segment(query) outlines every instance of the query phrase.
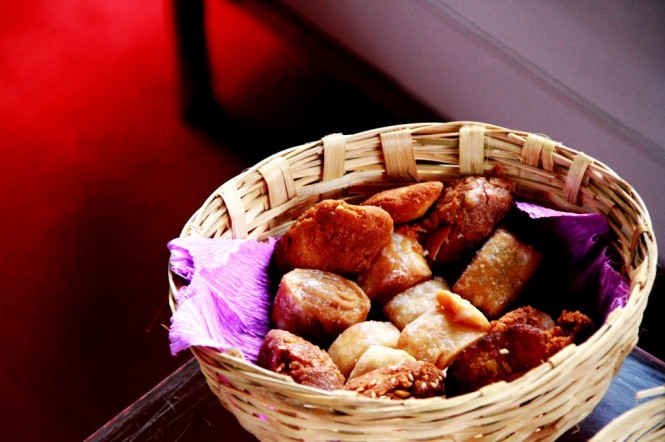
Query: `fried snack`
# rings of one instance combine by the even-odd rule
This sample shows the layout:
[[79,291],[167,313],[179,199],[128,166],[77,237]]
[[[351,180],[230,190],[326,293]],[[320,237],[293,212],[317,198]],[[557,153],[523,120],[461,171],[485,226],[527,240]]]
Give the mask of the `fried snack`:
[[333,361],[339,368],[341,373],[346,377],[348,377],[359,359],[371,345],[379,345],[390,348],[395,348],[398,339],[400,334],[399,330],[390,323],[383,321],[366,321],[353,325],[340,334],[330,346],[327,350]]
[[503,331],[510,326],[516,323],[520,323],[532,326],[544,330],[552,330],[556,325],[553,319],[549,314],[531,306],[524,306],[507,312],[498,319],[491,322],[489,333],[494,333]]
[[344,275],[355,275],[367,269],[376,255],[390,242],[394,224],[389,214],[379,207],[352,205],[340,200],[324,200],[305,211],[279,240],[275,250],[275,262],[283,272],[297,268],[307,268],[323,270]]
[[565,336],[570,336],[574,344],[579,344],[583,342],[591,336],[595,330],[595,325],[589,317],[580,311],[570,311],[564,310],[557,320],[557,326],[561,329],[561,333]]
[[393,233],[392,240],[373,260],[371,266],[358,276],[358,283],[370,299],[377,304],[382,305],[389,301],[397,294],[411,287],[432,277],[432,272],[424,256],[424,250],[420,244],[415,238]]
[[386,366],[372,371],[351,380],[345,384],[344,389],[354,391],[362,395],[372,398],[405,399],[410,398],[425,398],[444,395],[445,376],[435,365],[422,361],[406,361],[395,365]]
[[475,306],[465,299],[458,295],[447,290],[439,290],[436,295],[437,302],[439,303],[439,309],[443,311],[447,316],[455,322],[477,328],[481,330],[485,331],[489,328],[490,323],[486,317]]
[[402,350],[376,345],[371,345],[360,357],[348,377],[347,381],[353,379],[366,373],[385,366],[397,364],[406,361],[416,361],[410,354]]
[[489,318],[496,318],[503,314],[511,304],[515,302],[534,273],[542,260],[542,255],[530,246],[521,242],[505,229],[499,228],[481,248],[453,286],[453,291],[471,302],[476,306]]
[[343,388],[345,379],[326,351],[304,339],[284,330],[272,329],[266,336],[260,348],[257,361],[258,365],[271,371],[289,376],[297,383],[326,390],[334,390]]
[[[434,308],[421,315],[413,321],[406,325],[400,334],[396,347],[406,351],[418,360],[426,361],[436,365],[440,369],[446,368],[459,352],[485,335],[490,322],[483,326],[478,324],[472,325],[464,321],[459,321],[460,314],[448,311],[443,308]],[[464,316],[483,315],[469,303],[467,307],[477,311]]]
[[529,370],[539,365],[556,352],[548,344],[548,333],[542,329],[521,323],[516,323],[499,332],[488,334],[459,353],[449,366],[447,370],[447,376],[446,393],[450,397],[471,392],[491,383],[502,381],[509,382],[521,376]]
[[391,216],[395,224],[402,224],[410,222],[418,218],[422,217],[438,198],[443,188],[443,183],[437,181],[420,183],[379,192],[361,203],[361,205],[370,205],[380,207],[388,212]]
[[417,284],[393,297],[390,301],[383,306],[382,311],[385,317],[395,325],[400,330],[419,316],[429,310],[436,307],[439,303],[436,297],[437,291],[444,289],[446,290],[450,288],[443,278],[436,277],[433,279]]
[[423,240],[425,247],[429,253],[430,259],[439,264],[446,264],[459,260],[477,248],[492,232],[509,211],[512,204],[512,185],[509,181],[499,178],[487,178],[475,176],[470,176],[453,181],[450,185],[445,187],[434,208],[421,225],[421,229],[427,232]]
[[343,331],[352,325],[365,320],[370,310],[370,299],[355,282],[333,273],[314,269],[295,269],[283,275],[272,307],[271,318],[277,328],[287,330],[315,343],[327,345]]
[[594,325],[589,317],[578,311],[572,312],[564,311],[560,316],[555,327],[549,315],[529,306],[509,312],[492,323],[488,334],[462,351],[447,368],[447,396],[453,396],[470,392],[489,384],[501,381],[512,381],[543,362],[571,343],[581,343],[594,331]]

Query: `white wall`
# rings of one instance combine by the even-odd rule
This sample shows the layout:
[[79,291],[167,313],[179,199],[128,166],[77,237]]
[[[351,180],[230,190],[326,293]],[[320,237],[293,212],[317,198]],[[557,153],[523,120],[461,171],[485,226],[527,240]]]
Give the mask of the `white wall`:
[[662,257],[665,251],[665,157],[665,2],[658,0],[501,0],[280,0],[360,57],[384,73],[429,107],[454,120],[476,120],[525,131],[543,133],[572,148],[583,151],[611,167],[638,191],[649,209]]

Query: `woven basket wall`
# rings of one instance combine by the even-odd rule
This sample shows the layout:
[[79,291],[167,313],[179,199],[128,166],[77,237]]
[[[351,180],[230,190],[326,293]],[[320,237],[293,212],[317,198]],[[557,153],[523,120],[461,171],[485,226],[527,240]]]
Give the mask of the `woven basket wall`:
[[[601,162],[540,135],[474,122],[411,124],[381,128],[351,135],[332,134],[323,139],[279,152],[220,186],[185,225],[181,235],[264,239],[270,236],[280,236],[300,213],[323,198],[341,198],[355,203],[378,191],[400,184],[433,180],[449,181],[462,175],[478,175],[500,166],[505,176],[515,182],[518,196],[573,212],[599,212],[607,215],[613,232],[613,242],[631,282],[630,299],[626,307],[614,311],[603,326],[584,344],[567,348],[514,382],[494,384],[460,397],[384,401],[355,396],[349,392],[327,392],[303,386],[247,362],[234,350],[223,353],[199,346],[192,349],[212,390],[245,428],[262,441],[331,440],[357,441],[380,440],[553,440],[588,415],[600,401],[627,354],[636,346],[639,326],[655,276],[657,257],[655,239],[647,210],[635,190]],[[176,287],[171,279],[171,308],[177,308],[172,298]]]

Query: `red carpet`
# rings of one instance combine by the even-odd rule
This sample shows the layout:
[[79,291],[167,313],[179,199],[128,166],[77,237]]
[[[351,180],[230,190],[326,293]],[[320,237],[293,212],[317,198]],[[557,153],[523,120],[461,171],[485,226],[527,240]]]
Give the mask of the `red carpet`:
[[[217,142],[182,124],[171,4],[163,1],[100,1],[90,2],[33,0],[25,2],[5,2],[0,23],[0,126],[3,170],[0,179],[3,282],[0,316],[3,344],[0,349],[1,431],[4,440],[83,440],[181,364],[189,354],[176,358],[169,354],[167,333],[160,324],[168,324],[167,289],[167,241],[178,235],[185,222],[215,188],[250,165],[250,160],[288,146],[257,146],[256,133],[247,133],[240,148]],[[223,74],[215,87],[225,106],[241,119],[290,136],[300,144],[332,132],[375,127],[391,114],[318,71],[316,65],[237,5],[217,1],[209,5],[212,65]],[[349,101],[355,110],[341,112],[345,127],[337,127],[330,117],[335,99]],[[311,124],[328,117],[332,126]]]

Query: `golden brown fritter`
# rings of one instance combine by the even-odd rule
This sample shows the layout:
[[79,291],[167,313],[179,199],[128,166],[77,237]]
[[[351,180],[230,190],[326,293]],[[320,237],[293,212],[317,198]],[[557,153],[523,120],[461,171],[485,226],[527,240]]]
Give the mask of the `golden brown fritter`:
[[335,339],[339,334],[352,325],[365,320],[371,307],[369,298],[355,282],[333,273],[314,269],[295,269],[283,275],[272,307],[271,318],[277,328],[289,331],[320,345],[327,345]]
[[579,344],[583,342],[591,336],[595,330],[595,325],[589,317],[580,311],[570,311],[564,310],[557,320],[557,326],[561,331],[562,335],[571,337],[574,343]]
[[431,181],[405,186],[380,192],[368,198],[360,205],[369,205],[381,207],[389,213],[393,219],[395,224],[402,224],[410,222],[423,216],[438,198],[443,188],[443,183],[436,181]]
[[446,390],[449,397],[471,392],[491,383],[502,381],[509,382],[521,376],[531,369],[539,365],[568,345],[582,342],[595,330],[592,321],[582,312],[563,312],[555,327],[547,314],[530,307],[525,307],[508,313],[498,320],[492,322],[489,333],[477,342],[465,348],[448,367],[447,374]]
[[520,323],[533,326],[543,330],[549,330],[555,327],[555,323],[552,317],[548,314],[531,306],[525,306],[509,311],[497,320],[491,322],[489,332],[499,332],[504,330],[515,323]]
[[286,271],[296,268],[304,268],[324,270],[343,275],[353,275],[367,269],[376,255],[390,242],[394,224],[389,214],[379,207],[352,205],[340,200],[324,200],[303,213],[280,239],[275,249],[275,261],[282,271]]
[[516,323],[520,323],[530,325],[541,329],[548,332],[550,338],[564,337],[577,344],[584,342],[595,330],[595,326],[592,320],[585,314],[579,311],[570,311],[564,310],[559,316],[555,324],[552,317],[547,313],[531,306],[523,306],[506,313],[500,318],[491,322],[489,330],[490,333],[498,332],[502,331]]
[[395,295],[421,282],[428,280],[433,276],[427,261],[424,256],[424,250],[419,242],[412,237],[393,233],[391,242],[377,255],[368,269],[360,273],[357,280],[359,285],[373,302],[379,305],[383,305],[390,301]]
[[425,246],[433,260],[441,264],[449,263],[457,260],[476,248],[491,234],[494,229],[510,210],[512,203],[512,185],[509,181],[499,178],[488,178],[477,176],[469,176],[454,181],[449,185],[445,187],[434,208],[422,223],[424,230],[428,232],[424,240]]
[[260,349],[257,362],[258,365],[271,371],[289,376],[297,383],[327,390],[342,389],[345,379],[326,351],[304,339],[284,330],[273,329],[266,336]]
[[502,331],[488,334],[473,344],[465,348],[453,361],[448,367],[447,373],[446,388],[447,395],[452,397],[474,391],[486,385],[501,381],[511,381],[521,376],[529,370],[543,363],[551,354],[548,350],[548,337],[546,332],[538,328],[525,324],[515,323]]
[[425,398],[444,395],[444,374],[435,365],[422,361],[405,361],[400,363],[383,367],[369,372],[348,381],[343,389],[354,391],[365,396],[373,398],[406,399],[411,398]]
[[532,277],[542,260],[542,254],[527,244],[521,242],[513,234],[502,228],[498,228],[479,250],[453,286],[453,291],[471,302],[482,311],[488,318],[496,318],[503,314],[518,298]]

